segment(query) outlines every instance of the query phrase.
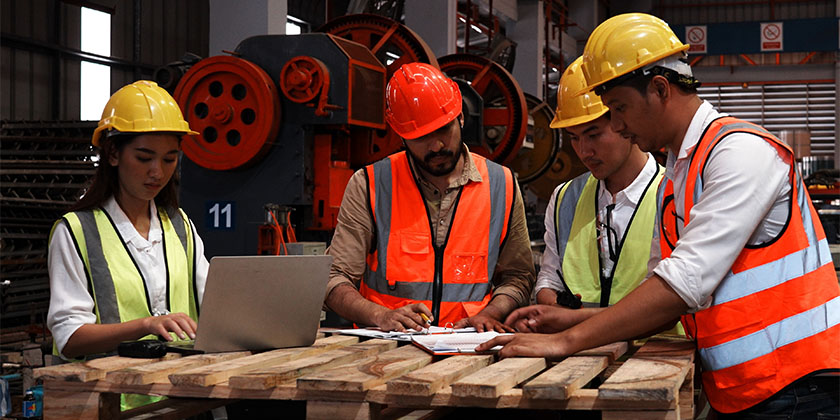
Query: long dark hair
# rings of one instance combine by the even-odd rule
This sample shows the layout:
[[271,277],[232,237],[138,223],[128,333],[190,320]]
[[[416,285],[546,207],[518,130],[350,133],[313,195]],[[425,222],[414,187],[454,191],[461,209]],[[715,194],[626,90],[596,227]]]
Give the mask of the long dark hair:
[[[99,207],[109,198],[119,192],[119,181],[118,168],[109,164],[109,156],[115,152],[121,153],[127,145],[131,143],[137,136],[148,133],[122,133],[113,131],[100,138],[99,163],[90,185],[84,190],[83,195],[78,202],[70,207],[69,211],[76,211],[93,209]],[[180,182],[180,158],[179,163],[171,178],[154,199],[156,206],[173,210],[179,208],[178,195],[178,189]],[[180,133],[176,134],[181,141]]]

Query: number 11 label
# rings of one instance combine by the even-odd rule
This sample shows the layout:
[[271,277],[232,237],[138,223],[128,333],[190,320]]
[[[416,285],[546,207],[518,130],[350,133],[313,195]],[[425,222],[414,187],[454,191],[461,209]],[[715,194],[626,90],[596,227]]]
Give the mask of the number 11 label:
[[235,217],[234,213],[235,209],[235,202],[231,201],[219,201],[215,202],[208,202],[206,208],[206,226],[208,229],[225,230],[233,229]]

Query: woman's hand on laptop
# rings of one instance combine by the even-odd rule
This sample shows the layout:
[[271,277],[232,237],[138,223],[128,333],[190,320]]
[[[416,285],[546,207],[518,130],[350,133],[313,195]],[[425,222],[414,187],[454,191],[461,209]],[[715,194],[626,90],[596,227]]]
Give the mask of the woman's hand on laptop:
[[143,319],[143,325],[148,334],[157,335],[162,337],[168,341],[173,341],[170,331],[184,340],[189,339],[194,339],[197,327],[197,323],[184,313],[172,313],[164,315],[147,317]]
[[415,303],[392,310],[389,310],[383,307],[384,310],[376,314],[374,318],[376,326],[385,331],[398,331],[402,332],[411,329],[419,331],[428,327],[428,325],[421,314],[425,315],[429,320],[433,320],[433,315],[427,306],[422,303]]

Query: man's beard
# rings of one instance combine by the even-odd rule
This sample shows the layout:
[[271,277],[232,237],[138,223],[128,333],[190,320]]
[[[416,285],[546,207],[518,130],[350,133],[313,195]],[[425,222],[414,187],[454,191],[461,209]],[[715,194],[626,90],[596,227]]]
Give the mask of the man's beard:
[[[455,152],[446,149],[442,149],[437,152],[430,152],[422,159],[406,148],[418,166],[432,176],[442,176],[450,174],[455,168],[460,158],[460,153]],[[431,160],[436,157],[450,157],[450,159],[442,164],[432,165]]]

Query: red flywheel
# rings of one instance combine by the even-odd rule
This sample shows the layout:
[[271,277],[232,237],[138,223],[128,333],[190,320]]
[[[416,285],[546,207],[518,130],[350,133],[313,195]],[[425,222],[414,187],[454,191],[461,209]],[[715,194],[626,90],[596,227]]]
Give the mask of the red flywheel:
[[268,150],[276,137],[280,126],[280,101],[275,84],[265,71],[258,66],[246,60],[228,56],[216,56],[202,60],[191,68],[180,80],[174,96],[191,128],[201,135],[185,137],[182,146],[185,155],[199,166],[214,170],[228,170],[259,161]]

